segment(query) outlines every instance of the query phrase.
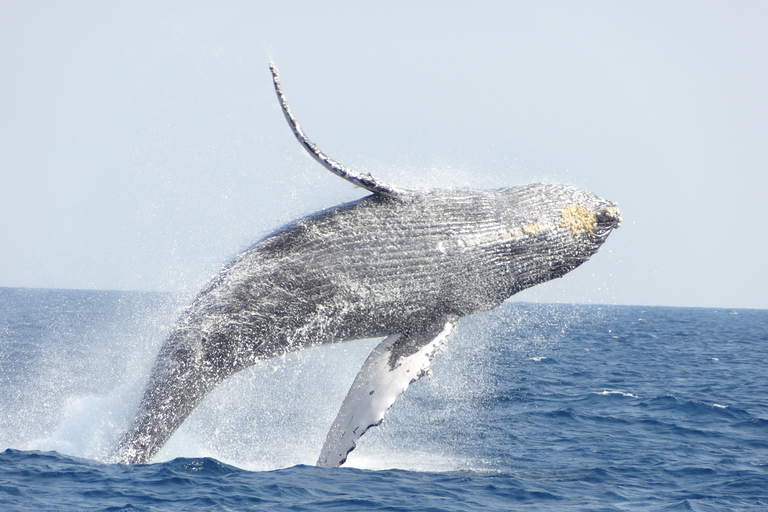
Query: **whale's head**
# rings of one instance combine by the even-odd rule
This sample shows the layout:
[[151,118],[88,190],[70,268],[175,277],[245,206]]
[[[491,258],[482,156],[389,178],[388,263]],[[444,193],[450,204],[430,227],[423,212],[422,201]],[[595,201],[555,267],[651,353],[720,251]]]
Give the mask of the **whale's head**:
[[500,215],[499,219],[507,231],[507,239],[502,251],[510,263],[510,284],[515,292],[562,275],[582,264],[594,254],[605,241],[611,232],[620,225],[621,215],[616,203],[601,198],[583,189],[567,185],[547,184],[534,184],[497,190],[495,196],[495,206]]

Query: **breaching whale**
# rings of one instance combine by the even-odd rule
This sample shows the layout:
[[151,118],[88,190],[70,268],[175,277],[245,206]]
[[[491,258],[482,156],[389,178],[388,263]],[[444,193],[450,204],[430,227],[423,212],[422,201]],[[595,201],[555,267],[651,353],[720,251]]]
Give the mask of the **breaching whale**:
[[275,66],[270,64],[274,85],[283,112],[298,141],[325,168],[372,193],[364,198],[304,217],[270,235],[237,256],[200,293],[184,311],[159,352],[134,421],[113,452],[112,460],[127,463],[148,463],[212,388],[237,372],[263,360],[319,344],[384,337],[365,362],[341,406],[316,464],[329,467],[342,465],[357,441],[370,427],[378,425],[399,395],[428,372],[433,357],[461,317],[500,306],[503,301],[521,290],[566,274],[593,255],[621,220],[616,204],[577,187],[554,184],[534,184],[491,190],[414,190],[393,186],[343,166],[325,155],[302,131],[286,102]]

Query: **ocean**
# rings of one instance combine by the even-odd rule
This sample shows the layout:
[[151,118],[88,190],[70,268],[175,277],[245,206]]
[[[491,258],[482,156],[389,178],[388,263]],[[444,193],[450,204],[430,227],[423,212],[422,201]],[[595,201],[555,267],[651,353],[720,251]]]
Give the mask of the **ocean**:
[[768,310],[755,310],[521,303],[509,301],[498,309],[463,319],[432,365],[432,375],[412,385],[387,414],[382,425],[368,431],[343,468],[323,469],[313,466],[326,433],[357,371],[377,339],[316,348],[267,361],[229,379],[206,398],[151,464],[131,466],[105,463],[115,441],[130,422],[158,348],[189,297],[158,293],[0,288],[0,511],[350,510],[427,511],[481,510],[656,511],[768,510]]

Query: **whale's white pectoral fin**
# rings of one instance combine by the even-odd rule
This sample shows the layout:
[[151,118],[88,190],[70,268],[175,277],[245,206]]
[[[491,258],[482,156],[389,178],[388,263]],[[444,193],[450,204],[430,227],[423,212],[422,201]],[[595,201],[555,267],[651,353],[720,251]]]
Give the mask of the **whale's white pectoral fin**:
[[373,193],[395,198],[402,198],[407,197],[407,192],[403,189],[387,184],[366,173],[357,172],[335,161],[322,152],[317,145],[310,141],[299,125],[288,104],[279,81],[279,74],[274,64],[270,62],[270,70],[272,74],[274,86],[284,115],[296,138],[310,155],[324,167],[339,176]]
[[[349,453],[355,448],[356,442],[368,429],[381,423],[386,412],[409,385],[428,373],[430,364],[435,354],[455,327],[455,321],[451,320],[445,323],[441,331],[415,352],[407,350],[412,340],[400,334],[389,336],[380,343],[368,357],[353,383],[328,434],[317,463],[320,467],[337,467],[345,462]],[[402,350],[405,355],[398,355]]]

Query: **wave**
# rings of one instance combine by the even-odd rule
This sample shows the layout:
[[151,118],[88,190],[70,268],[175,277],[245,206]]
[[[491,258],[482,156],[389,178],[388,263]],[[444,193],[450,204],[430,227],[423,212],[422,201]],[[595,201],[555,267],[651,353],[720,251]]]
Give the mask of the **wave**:
[[[253,505],[301,510],[322,508],[437,509],[482,509],[534,508],[544,510],[656,510],[679,507],[734,510],[759,507],[768,500],[764,484],[768,475],[768,384],[764,369],[768,312],[740,309],[738,316],[719,310],[508,303],[495,311],[466,318],[433,362],[433,375],[414,384],[390,410],[383,424],[364,435],[347,468],[329,471],[312,467],[331,421],[354,375],[376,339],[324,347],[268,361],[233,377],[215,390],[183,425],[154,464],[132,467],[101,463],[133,415],[156,352],[185,299],[167,294],[17,290],[0,290],[0,449],[11,448],[0,459],[0,510],[28,510],[33,502],[44,510],[88,508],[86,497],[103,509],[130,510],[245,508]],[[54,507],[55,499],[72,506]],[[423,489],[436,491],[420,499]]]

